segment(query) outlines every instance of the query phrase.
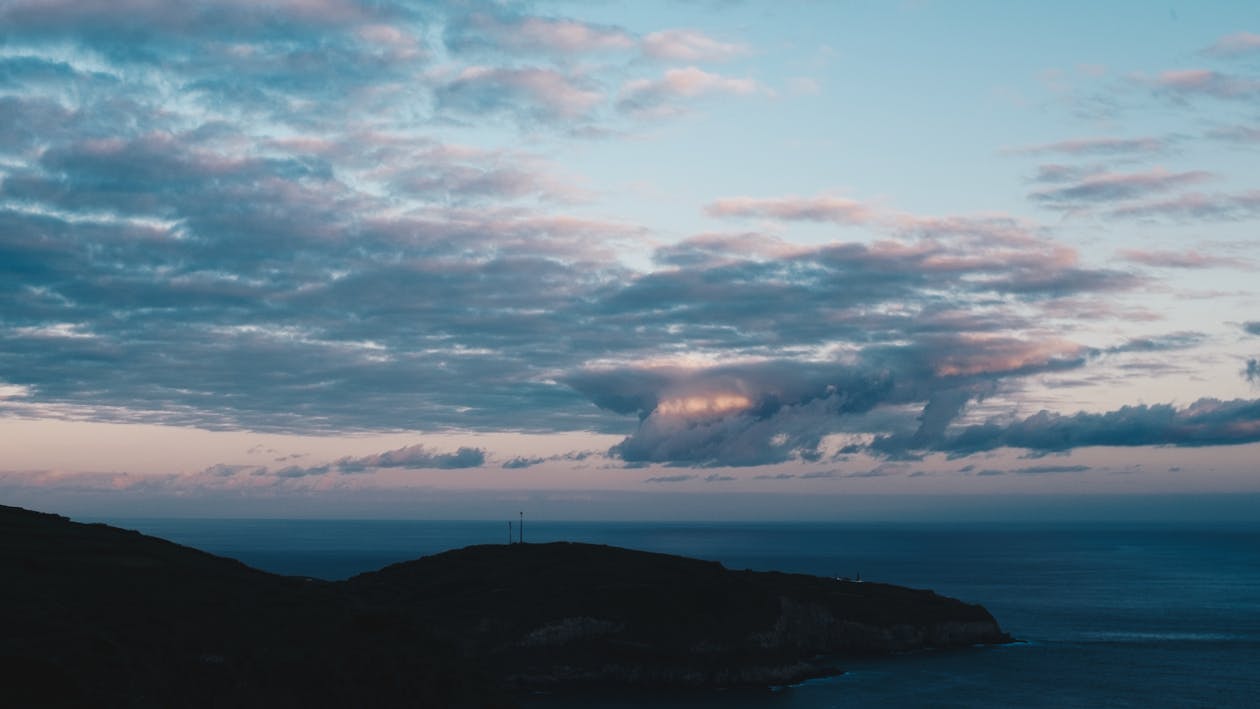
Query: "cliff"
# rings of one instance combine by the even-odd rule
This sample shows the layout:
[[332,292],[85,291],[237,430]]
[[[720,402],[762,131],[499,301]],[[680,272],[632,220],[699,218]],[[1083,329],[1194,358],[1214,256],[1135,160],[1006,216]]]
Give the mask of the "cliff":
[[782,683],[834,671],[841,656],[1008,641],[986,610],[925,591],[788,574],[727,570],[717,563],[602,546],[570,543],[476,546],[397,564],[338,583],[268,574],[226,559],[115,527],[75,523],[60,517],[0,505],[0,706],[239,707],[482,707],[509,706],[511,687],[592,685],[709,686]]

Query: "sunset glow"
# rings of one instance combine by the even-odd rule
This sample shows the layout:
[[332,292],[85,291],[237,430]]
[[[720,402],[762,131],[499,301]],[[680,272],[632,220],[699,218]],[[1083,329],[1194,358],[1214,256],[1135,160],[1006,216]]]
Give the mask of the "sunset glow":
[[737,394],[712,394],[710,395],[696,395],[669,399],[660,403],[655,409],[656,413],[666,416],[686,416],[690,417],[705,416],[718,416],[729,413],[737,412],[751,407],[753,403],[748,397]]
[[244,505],[345,510],[362,495],[402,510],[426,495],[475,493],[479,505],[505,496],[614,494],[816,497],[1260,492],[1260,300],[1257,226],[1260,222],[1260,20],[1252,3],[1205,2],[1171,11],[1140,3],[836,3],[708,2],[312,1],[0,0],[0,492],[36,504],[145,510],[170,504],[225,515]]

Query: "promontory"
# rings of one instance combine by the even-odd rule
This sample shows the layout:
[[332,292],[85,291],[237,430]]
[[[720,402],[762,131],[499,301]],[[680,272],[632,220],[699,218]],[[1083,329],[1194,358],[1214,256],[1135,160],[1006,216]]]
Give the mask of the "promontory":
[[338,582],[273,575],[187,547],[102,524],[82,524],[57,516],[0,505],[0,703],[6,706],[245,707],[344,706],[348,707],[509,706],[521,688],[779,685],[842,670],[844,657],[1007,642],[1009,638],[985,609],[924,590],[795,574],[729,570],[716,562],[596,545],[565,542],[475,546],[424,557]]

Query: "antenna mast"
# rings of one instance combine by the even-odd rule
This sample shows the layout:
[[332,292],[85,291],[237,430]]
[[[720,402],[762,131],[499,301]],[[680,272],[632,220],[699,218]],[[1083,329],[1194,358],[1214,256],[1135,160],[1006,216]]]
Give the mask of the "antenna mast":
[[523,510],[519,513],[520,515],[520,520],[518,528],[519,538],[519,543],[523,543],[523,525],[524,527],[523,518]]

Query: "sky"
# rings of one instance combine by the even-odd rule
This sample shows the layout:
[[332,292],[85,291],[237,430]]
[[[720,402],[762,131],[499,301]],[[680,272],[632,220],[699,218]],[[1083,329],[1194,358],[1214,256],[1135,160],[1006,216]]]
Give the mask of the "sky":
[[593,2],[338,0],[0,0],[0,502],[81,514],[249,516],[509,517],[519,508],[563,518],[829,518],[857,514],[919,515],[977,500],[1025,509],[1041,500],[1183,500],[1239,500],[1260,491],[1260,4],[1233,2]]

